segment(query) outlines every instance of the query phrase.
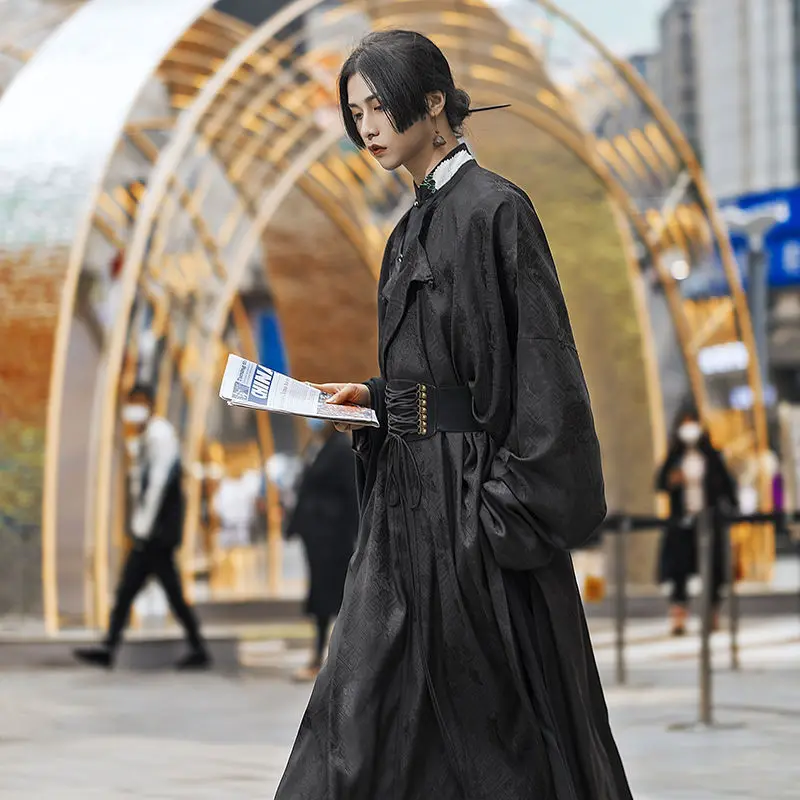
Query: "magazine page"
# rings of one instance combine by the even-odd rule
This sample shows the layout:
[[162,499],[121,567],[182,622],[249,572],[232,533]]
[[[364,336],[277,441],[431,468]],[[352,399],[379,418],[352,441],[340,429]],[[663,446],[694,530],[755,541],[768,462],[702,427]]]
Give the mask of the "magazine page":
[[307,384],[236,355],[230,353],[223,377],[219,395],[231,405],[288,414],[325,419],[338,422],[378,427],[377,417],[372,409],[353,405],[332,405],[325,402],[330,396]]

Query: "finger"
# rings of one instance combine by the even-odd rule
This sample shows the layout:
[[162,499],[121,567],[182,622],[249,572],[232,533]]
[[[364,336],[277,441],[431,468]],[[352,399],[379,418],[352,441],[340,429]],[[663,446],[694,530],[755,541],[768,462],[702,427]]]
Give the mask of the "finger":
[[353,384],[347,384],[334,393],[331,398],[329,398],[327,402],[331,404],[343,404],[353,400],[357,395],[357,387]]
[[349,385],[337,384],[317,384],[309,383],[309,385],[325,394],[332,395],[327,400],[328,403],[340,404],[347,401],[350,397],[347,391]]

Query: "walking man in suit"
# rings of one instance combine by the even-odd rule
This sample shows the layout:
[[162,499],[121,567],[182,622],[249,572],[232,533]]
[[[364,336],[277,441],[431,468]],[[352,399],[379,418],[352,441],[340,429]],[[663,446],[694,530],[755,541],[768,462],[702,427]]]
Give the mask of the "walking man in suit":
[[133,543],[122,571],[106,637],[101,646],[77,649],[74,654],[78,660],[89,665],[109,668],[113,666],[116,652],[128,622],[131,608],[136,597],[151,577],[155,577],[163,588],[173,613],[185,630],[190,652],[176,664],[179,669],[202,669],[211,665],[195,614],[185,600],[179,571],[176,565],[175,553],[180,545],[183,527],[184,503],[179,439],[174,426],[166,419],[153,415],[153,391],[149,385],[136,385],[130,393],[122,412],[129,458],[129,494],[130,502],[129,531]]

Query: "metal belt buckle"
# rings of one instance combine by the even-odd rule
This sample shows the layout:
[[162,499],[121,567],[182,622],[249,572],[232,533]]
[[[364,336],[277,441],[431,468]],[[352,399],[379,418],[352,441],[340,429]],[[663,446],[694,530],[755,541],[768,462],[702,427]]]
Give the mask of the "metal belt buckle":
[[418,414],[418,435],[427,435],[428,426],[427,417],[428,419],[427,408],[427,386],[424,384],[417,384]]

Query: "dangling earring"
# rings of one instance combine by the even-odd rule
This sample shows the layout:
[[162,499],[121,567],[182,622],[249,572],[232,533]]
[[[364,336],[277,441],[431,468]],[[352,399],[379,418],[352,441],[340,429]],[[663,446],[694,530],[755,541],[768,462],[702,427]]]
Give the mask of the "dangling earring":
[[435,133],[432,144],[435,148],[439,148],[445,146],[447,142],[445,138],[439,133],[438,128],[436,124],[436,118],[434,118]]

